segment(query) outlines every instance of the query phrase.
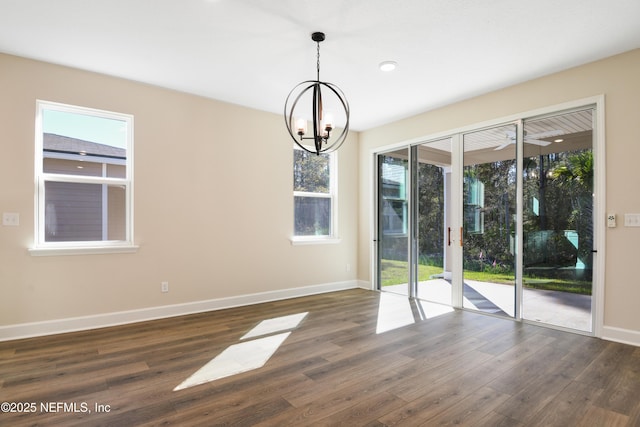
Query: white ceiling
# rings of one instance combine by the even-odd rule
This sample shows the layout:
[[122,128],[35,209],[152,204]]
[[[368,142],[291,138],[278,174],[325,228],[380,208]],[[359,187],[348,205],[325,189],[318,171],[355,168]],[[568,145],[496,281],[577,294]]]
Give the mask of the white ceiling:
[[[352,129],[363,130],[496,89],[640,47],[640,0],[236,0],[0,0],[0,52],[32,58],[131,79],[281,114],[287,94],[300,81],[316,78],[316,47],[309,37],[313,31],[324,31],[328,37],[321,45],[321,79],[338,85],[345,92],[350,103]],[[400,64],[394,72],[382,73],[377,64],[390,59]]]

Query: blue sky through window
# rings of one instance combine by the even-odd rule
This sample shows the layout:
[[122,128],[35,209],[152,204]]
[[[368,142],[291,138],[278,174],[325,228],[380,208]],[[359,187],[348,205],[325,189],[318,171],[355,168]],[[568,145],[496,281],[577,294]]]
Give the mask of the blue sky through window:
[[55,134],[97,143],[126,149],[127,137],[127,123],[122,120],[54,110],[45,109],[43,112],[43,132]]

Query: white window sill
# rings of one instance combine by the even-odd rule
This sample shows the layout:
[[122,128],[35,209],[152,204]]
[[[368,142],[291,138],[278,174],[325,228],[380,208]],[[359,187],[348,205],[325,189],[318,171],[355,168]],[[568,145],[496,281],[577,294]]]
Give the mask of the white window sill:
[[55,256],[78,255],[103,254],[128,253],[135,253],[140,247],[136,245],[128,245],[124,246],[103,246],[71,247],[48,247],[44,248],[40,247],[29,248],[30,255],[35,256]]
[[290,238],[291,244],[295,246],[300,245],[308,245],[329,244],[337,244],[341,242],[341,239],[337,237],[326,237],[304,236],[296,236]]

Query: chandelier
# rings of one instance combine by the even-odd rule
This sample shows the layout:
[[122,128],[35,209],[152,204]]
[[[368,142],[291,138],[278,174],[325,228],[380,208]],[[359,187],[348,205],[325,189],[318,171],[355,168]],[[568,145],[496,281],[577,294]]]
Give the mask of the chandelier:
[[[325,34],[321,32],[314,32],[310,37],[317,45],[317,79],[304,81],[295,86],[286,98],[284,110],[284,116],[287,129],[291,137],[300,148],[308,152],[317,154],[335,151],[341,146],[347,136],[349,128],[349,106],[345,96],[341,89],[331,83],[320,81],[320,42],[325,41]],[[300,110],[304,110],[299,102],[305,94],[310,94],[311,100],[311,108],[304,111],[311,115],[312,123],[312,134],[307,131],[308,120],[303,114],[295,115]],[[325,103],[331,102],[331,106],[343,111],[340,127],[335,121],[335,117],[329,109],[324,109],[322,89],[329,97],[324,99]],[[304,141],[313,141],[314,150],[309,149]],[[337,127],[342,129],[341,133],[337,136],[331,133]]]

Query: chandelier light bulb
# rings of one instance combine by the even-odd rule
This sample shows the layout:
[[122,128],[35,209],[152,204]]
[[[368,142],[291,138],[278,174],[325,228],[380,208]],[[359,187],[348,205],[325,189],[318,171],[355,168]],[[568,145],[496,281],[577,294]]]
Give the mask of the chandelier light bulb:
[[325,113],[324,123],[323,128],[328,131],[331,131],[333,128],[333,115],[330,113]]
[[306,120],[302,118],[298,118],[296,121],[296,125],[297,133],[300,136],[304,136],[307,132],[307,120]]

